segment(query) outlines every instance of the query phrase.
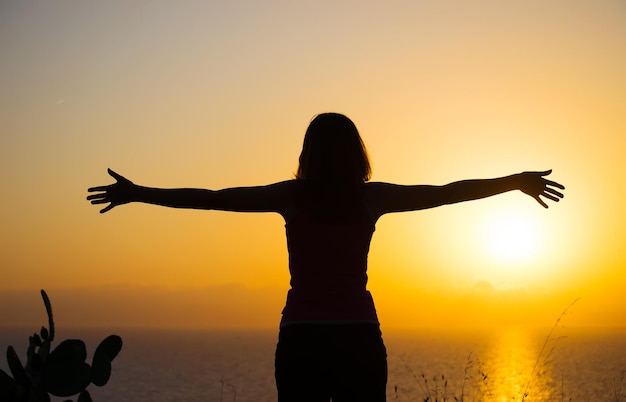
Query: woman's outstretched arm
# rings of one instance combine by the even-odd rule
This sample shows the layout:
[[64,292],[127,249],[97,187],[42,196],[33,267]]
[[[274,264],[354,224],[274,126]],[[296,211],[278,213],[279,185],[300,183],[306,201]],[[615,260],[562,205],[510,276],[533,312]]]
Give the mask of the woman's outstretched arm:
[[549,207],[541,197],[557,202],[564,196],[558,189],[563,190],[565,186],[545,178],[552,170],[540,172],[526,172],[498,178],[486,179],[463,180],[440,186],[423,185],[407,186],[384,183],[368,183],[368,192],[373,212],[380,216],[386,213],[425,209],[455,203],[479,199],[514,190],[519,190],[533,198],[544,207]]
[[220,190],[194,189],[189,188],[173,189],[164,189],[139,186],[108,168],[108,173],[117,181],[113,184],[89,188],[87,192],[93,192],[86,198],[93,204],[109,204],[99,212],[104,213],[117,206],[132,202],[139,202],[177,208],[201,209],[246,212],[277,212],[283,214],[287,211],[291,199],[290,195],[293,188],[292,180],[263,186],[229,188]]

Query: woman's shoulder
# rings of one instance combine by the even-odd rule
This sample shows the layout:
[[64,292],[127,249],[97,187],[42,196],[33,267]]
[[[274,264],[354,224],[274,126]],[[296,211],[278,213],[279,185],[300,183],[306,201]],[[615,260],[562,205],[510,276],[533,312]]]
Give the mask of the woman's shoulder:
[[386,203],[388,203],[390,197],[393,193],[393,190],[397,185],[385,182],[367,182],[364,187],[366,191],[364,191],[366,202],[373,219],[375,221],[386,212],[385,207]]
[[288,179],[290,180],[286,180],[267,185],[266,187],[271,188],[277,191],[283,191],[287,193],[295,191],[300,185],[299,180],[295,179]]
[[389,189],[395,186],[394,184],[383,182],[366,182],[364,185],[366,195],[375,197],[389,191]]

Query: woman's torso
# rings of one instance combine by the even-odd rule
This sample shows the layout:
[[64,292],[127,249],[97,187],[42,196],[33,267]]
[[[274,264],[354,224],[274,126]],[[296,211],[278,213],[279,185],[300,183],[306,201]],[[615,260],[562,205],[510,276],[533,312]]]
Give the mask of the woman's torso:
[[312,202],[310,198],[297,193],[292,211],[286,218],[286,231],[291,279],[291,286],[282,318],[281,325],[288,325],[296,323],[319,323],[378,322],[372,298],[366,289],[367,279],[367,259],[370,243],[376,225],[369,211],[365,196],[361,192],[343,197],[332,203]]

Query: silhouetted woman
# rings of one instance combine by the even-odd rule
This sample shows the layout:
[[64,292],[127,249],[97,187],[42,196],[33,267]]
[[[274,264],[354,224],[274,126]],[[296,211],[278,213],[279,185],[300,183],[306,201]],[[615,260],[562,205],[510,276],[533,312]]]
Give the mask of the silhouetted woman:
[[341,114],[327,113],[315,116],[307,129],[295,179],[264,186],[229,188],[215,191],[202,189],[162,189],[139,186],[110,170],[117,183],[88,189],[94,193],[86,198],[93,204],[109,203],[100,213],[106,212],[119,205],[131,202],[141,202],[171,207],[244,212],[277,212],[285,219],[291,285],[283,311],[275,360],[275,373],[279,402],[345,401],[386,401],[387,364],[386,354],[372,297],[366,289],[368,252],[376,221],[386,213],[418,210],[487,197],[513,190],[520,190],[548,208],[541,196],[557,202],[564,195],[554,188],[565,189],[562,185],[544,178],[551,172],[527,172],[494,179],[464,180],[441,186],[423,185],[408,186],[369,181],[371,173],[367,152],[356,127],[351,120]]

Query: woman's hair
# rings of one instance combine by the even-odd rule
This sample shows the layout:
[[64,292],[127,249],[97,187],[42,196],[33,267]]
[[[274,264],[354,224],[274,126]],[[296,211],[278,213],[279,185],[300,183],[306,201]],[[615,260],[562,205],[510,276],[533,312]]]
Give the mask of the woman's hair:
[[301,153],[296,178],[321,185],[345,185],[350,186],[368,181],[371,176],[371,168],[366,148],[354,123],[346,116],[336,113],[325,113],[315,116],[307,128]]

